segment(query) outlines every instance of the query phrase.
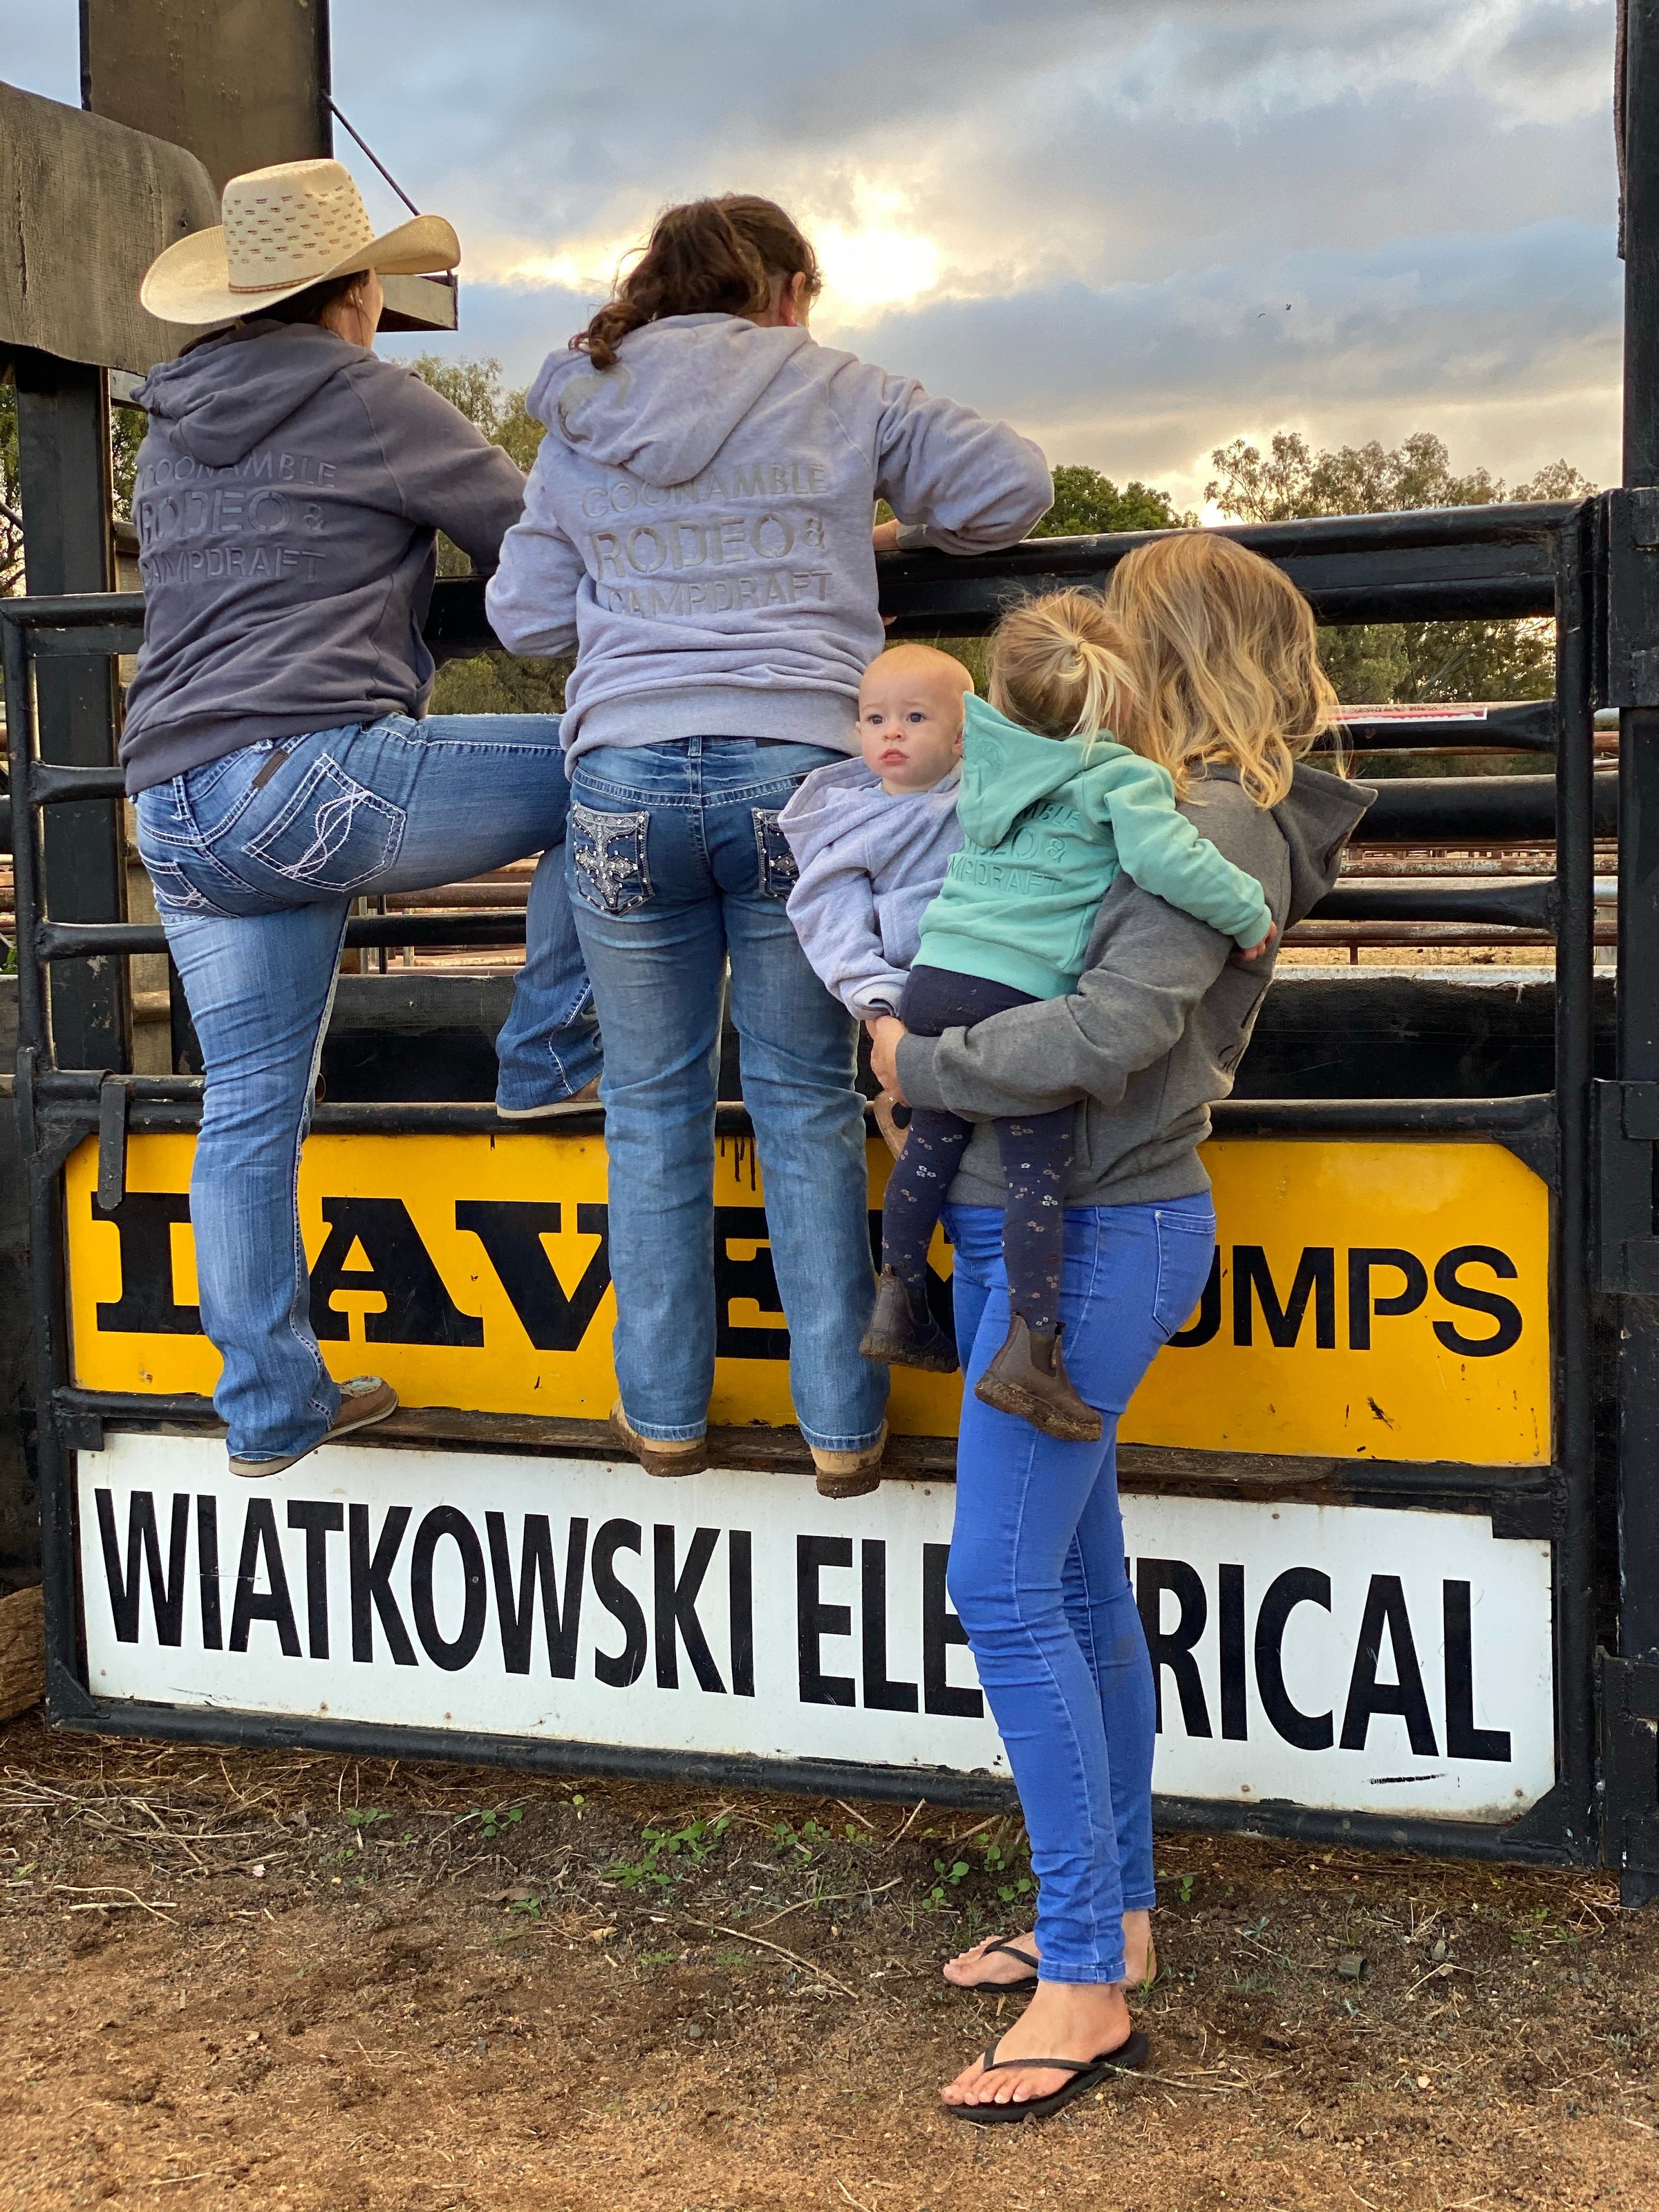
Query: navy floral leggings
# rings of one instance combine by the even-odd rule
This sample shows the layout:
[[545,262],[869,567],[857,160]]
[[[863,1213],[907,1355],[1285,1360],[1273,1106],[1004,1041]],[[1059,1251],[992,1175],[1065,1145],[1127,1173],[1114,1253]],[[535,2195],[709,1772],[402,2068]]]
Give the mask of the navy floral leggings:
[[[1058,1328],[1066,1196],[1073,1157],[1075,1109],[1070,1106],[1048,1114],[999,1120],[994,1123],[1008,1191],[1002,1236],[1011,1307],[1035,1334],[1052,1334]],[[927,1249],[971,1133],[971,1124],[940,1109],[915,1109],[903,1152],[890,1175],[883,1206],[883,1257],[918,1303],[925,1291]],[[996,981],[920,965],[912,969],[901,1005],[901,1018],[912,1033],[933,1036],[1034,1001],[1031,996]]]

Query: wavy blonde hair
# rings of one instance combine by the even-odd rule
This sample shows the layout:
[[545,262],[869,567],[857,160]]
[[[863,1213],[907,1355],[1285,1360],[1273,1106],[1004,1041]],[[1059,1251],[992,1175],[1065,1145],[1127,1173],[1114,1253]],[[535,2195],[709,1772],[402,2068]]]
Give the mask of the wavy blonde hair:
[[1004,614],[993,636],[988,665],[988,702],[1009,719],[1037,733],[1056,738],[1114,733],[1135,698],[1134,681],[1123,630],[1098,592],[1076,588],[1018,601]]
[[1296,763],[1336,726],[1339,702],[1319,659],[1313,611],[1297,590],[1272,563],[1213,531],[1194,530],[1158,538],[1127,555],[1112,574],[1103,603],[1121,629],[1133,674],[1133,703],[1123,739],[1168,769],[1181,795],[1209,763],[1233,765],[1245,793],[1261,807],[1272,807],[1289,793]]

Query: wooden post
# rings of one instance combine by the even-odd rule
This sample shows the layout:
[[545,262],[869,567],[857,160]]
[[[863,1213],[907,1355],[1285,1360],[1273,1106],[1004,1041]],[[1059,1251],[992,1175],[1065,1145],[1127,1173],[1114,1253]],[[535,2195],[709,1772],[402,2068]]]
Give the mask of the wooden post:
[[40,1704],[45,1695],[44,1614],[41,1587],[38,1584],[0,1599],[0,1722]]

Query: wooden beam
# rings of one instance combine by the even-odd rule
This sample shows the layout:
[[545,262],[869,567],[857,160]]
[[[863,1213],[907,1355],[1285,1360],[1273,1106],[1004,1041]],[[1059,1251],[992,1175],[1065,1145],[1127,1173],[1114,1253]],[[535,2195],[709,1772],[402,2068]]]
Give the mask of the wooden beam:
[[333,151],[329,89],[327,0],[81,0],[82,103],[94,112],[188,149],[204,164],[216,195],[230,176],[272,164],[328,155]]
[[139,373],[174,355],[197,332],[159,322],[138,307],[138,285],[149,262],[178,238],[219,221],[218,199],[206,172],[191,153],[136,131],[0,83],[0,202],[8,211],[0,230],[0,346],[26,347],[71,362]]

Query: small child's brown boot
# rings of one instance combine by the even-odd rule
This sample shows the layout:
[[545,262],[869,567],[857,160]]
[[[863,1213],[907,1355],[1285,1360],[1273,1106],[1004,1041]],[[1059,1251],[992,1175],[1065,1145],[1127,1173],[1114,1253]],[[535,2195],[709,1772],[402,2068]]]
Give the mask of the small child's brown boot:
[[1014,1314],[1006,1341],[975,1387],[975,1397],[997,1409],[1024,1419],[1044,1433],[1062,1441],[1099,1441],[1103,1433],[1102,1416],[1080,1397],[1066,1373],[1060,1352],[1060,1334],[1033,1334],[1021,1315]]
[[904,1365],[939,1373],[955,1372],[959,1364],[955,1345],[933,1317],[924,1292],[915,1300],[891,1266],[882,1267],[875,1304],[859,1350],[864,1358],[880,1364]]

